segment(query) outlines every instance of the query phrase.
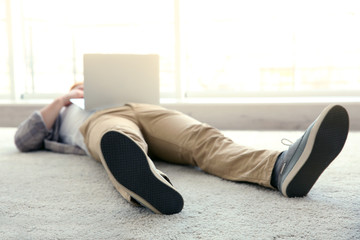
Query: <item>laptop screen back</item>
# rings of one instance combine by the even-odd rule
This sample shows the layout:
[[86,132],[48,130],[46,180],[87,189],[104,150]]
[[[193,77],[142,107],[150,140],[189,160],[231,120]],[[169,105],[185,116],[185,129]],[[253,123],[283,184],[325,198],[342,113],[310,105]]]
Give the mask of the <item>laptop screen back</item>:
[[159,104],[160,100],[159,60],[159,56],[152,54],[147,55],[127,54],[84,54],[84,90],[85,110],[99,109],[109,107],[121,106],[129,102],[138,103]]

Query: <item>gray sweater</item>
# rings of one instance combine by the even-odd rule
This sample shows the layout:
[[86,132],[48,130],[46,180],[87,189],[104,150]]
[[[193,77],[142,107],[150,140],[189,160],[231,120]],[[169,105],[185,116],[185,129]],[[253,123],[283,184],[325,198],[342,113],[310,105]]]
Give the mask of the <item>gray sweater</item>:
[[63,143],[62,143],[59,135],[60,125],[60,117],[58,116],[51,130],[47,129],[39,111],[36,111],[30,115],[27,119],[20,124],[15,135],[15,144],[20,151],[24,152],[40,150],[49,150],[54,152],[71,154],[86,155],[86,152],[79,147]]

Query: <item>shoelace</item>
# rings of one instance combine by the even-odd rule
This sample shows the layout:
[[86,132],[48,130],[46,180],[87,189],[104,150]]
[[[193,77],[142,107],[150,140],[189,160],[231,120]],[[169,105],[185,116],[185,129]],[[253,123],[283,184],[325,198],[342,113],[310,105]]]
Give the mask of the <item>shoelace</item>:
[[282,138],[281,141],[282,144],[286,146],[290,146],[294,143],[292,141],[286,138]]

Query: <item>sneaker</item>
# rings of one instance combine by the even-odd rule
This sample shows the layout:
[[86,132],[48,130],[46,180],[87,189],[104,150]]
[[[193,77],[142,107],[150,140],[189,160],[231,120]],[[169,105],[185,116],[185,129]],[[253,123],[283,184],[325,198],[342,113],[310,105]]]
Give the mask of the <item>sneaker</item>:
[[130,195],[131,199],[148,208],[156,213],[163,214],[174,214],[180,212],[183,207],[183,198],[166,178],[162,176],[161,172],[156,169],[153,163],[142,149],[135,142],[125,135],[119,132],[113,131],[105,133],[101,140],[102,162],[108,174],[110,179],[117,190],[123,195]]
[[349,118],[346,110],[342,106],[336,105],[330,105],[324,109],[318,117],[308,128],[302,137],[289,147],[289,149],[281,154],[276,163],[274,168],[273,175],[275,180],[274,184],[283,195],[289,197],[303,197],[308,193],[319,177],[322,173],[341,151],[345,143],[349,129]]

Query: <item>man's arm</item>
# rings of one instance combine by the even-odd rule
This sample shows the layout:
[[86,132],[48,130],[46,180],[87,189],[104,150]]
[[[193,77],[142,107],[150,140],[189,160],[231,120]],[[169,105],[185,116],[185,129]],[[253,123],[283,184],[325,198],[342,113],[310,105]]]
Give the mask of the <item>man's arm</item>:
[[71,98],[83,98],[83,89],[79,87],[70,91],[69,93],[63,96],[56,99],[50,104],[45,107],[39,111],[34,112],[30,117],[20,124],[15,135],[15,144],[19,150],[24,152],[42,149],[44,146],[44,140],[51,132],[54,124],[59,115],[60,111],[64,106],[69,106]]
[[49,131],[51,129],[57,118],[62,107],[67,106],[71,104],[70,99],[75,98],[83,98],[83,89],[81,88],[76,88],[72,90],[67,94],[54,100],[53,102],[42,109],[40,111],[41,114],[46,127]]

